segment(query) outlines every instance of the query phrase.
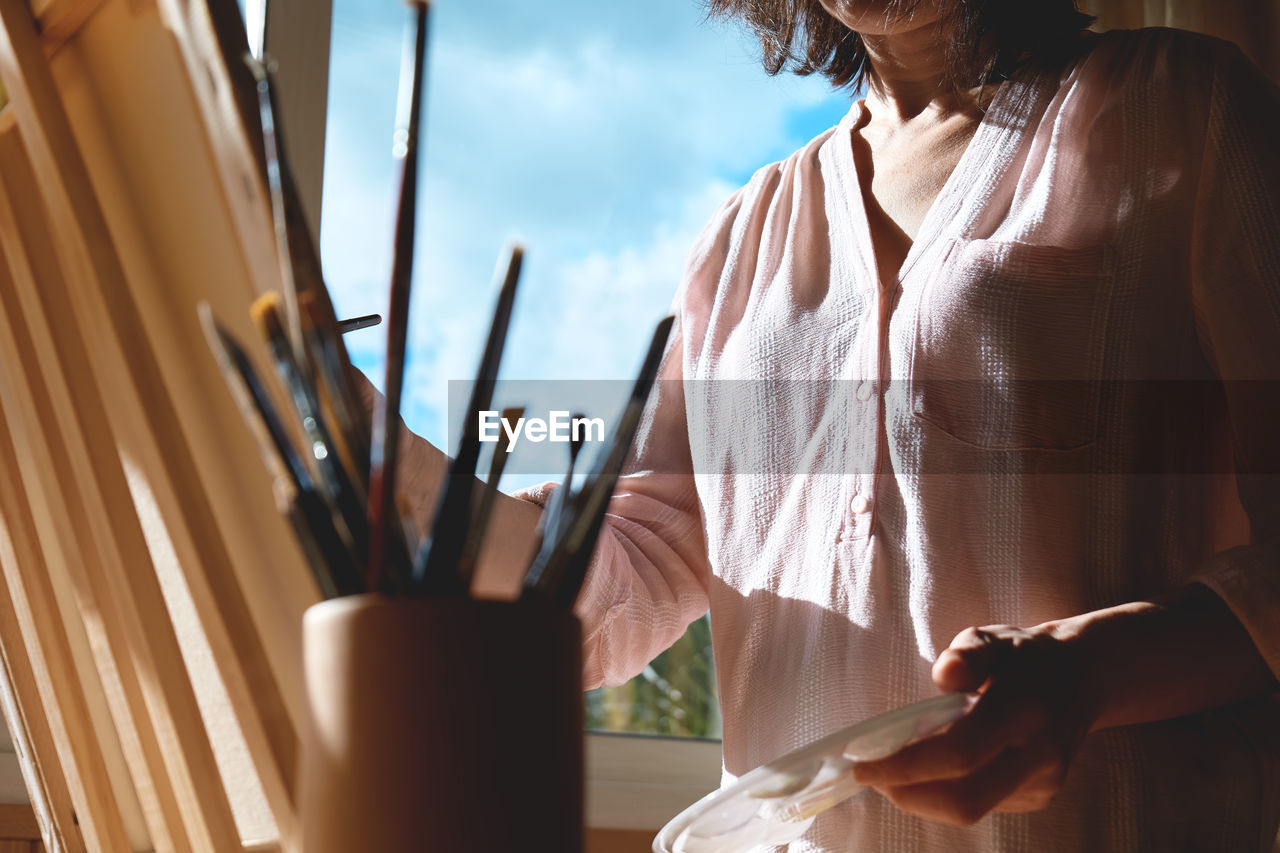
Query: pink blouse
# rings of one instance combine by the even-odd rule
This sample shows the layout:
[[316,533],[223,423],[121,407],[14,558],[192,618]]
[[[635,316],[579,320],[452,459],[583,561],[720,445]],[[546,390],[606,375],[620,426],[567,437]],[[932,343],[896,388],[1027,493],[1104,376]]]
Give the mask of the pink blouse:
[[[927,217],[899,274],[877,271],[850,141],[861,125],[862,107],[783,162],[764,167],[718,211],[693,249],[676,304],[679,325],[629,473],[620,484],[582,599],[588,686],[625,682],[709,608],[724,722],[724,766],[730,777],[871,715],[932,695],[930,663],[963,627],[988,624],[1030,625],[1156,594],[1193,579],[1212,587],[1235,612],[1274,671],[1280,673],[1280,152],[1280,96],[1232,45],[1178,31],[1156,29],[1103,34],[1083,57],[1053,70],[1024,69],[1003,86]],[[1269,700],[1209,714],[1099,733],[1086,739],[1061,795],[1041,813],[990,816],[967,830],[904,816],[871,792],[821,816],[793,851],[1271,850],[1280,811],[1280,705]]]

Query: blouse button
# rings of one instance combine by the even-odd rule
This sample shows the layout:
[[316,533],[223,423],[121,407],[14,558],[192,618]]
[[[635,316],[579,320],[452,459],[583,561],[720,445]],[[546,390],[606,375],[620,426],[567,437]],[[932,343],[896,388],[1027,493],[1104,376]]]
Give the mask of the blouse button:
[[873,393],[873,383],[869,381],[863,381],[858,387],[856,391],[856,398],[860,401],[865,402],[869,400]]
[[869,511],[871,503],[869,499],[863,495],[857,495],[852,500],[850,505],[852,510],[855,514],[864,514]]

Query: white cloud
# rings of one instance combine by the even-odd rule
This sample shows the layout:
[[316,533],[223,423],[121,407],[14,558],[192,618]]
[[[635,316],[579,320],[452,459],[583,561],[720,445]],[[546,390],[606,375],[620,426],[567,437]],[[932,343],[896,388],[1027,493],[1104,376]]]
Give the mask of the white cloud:
[[[676,218],[659,221],[647,236],[611,251],[594,251],[564,263],[554,274],[560,298],[555,314],[560,327],[551,334],[540,334],[547,344],[546,358],[561,379],[611,379],[632,378],[654,325],[667,312],[683,271],[687,251],[709,217],[736,187],[724,181],[711,180],[684,201],[684,208]],[[613,356],[599,361],[587,356],[598,352]]]

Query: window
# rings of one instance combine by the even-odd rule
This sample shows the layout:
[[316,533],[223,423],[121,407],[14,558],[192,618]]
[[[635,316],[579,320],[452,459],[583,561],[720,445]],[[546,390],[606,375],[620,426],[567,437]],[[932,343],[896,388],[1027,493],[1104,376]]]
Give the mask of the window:
[[[678,283],[686,250],[714,209],[759,166],[785,156],[839,119],[850,104],[819,79],[769,78],[760,70],[752,37],[733,26],[707,22],[699,0],[664,0],[649,4],[523,3],[512,0],[439,3],[433,9],[425,152],[404,413],[408,426],[438,446],[451,448],[447,382],[472,376],[496,293],[490,285],[494,261],[506,240],[517,237],[527,246],[527,259],[501,375],[520,380],[618,380],[632,377],[655,322],[666,312]],[[321,242],[328,282],[340,314],[357,315],[386,309],[396,177],[390,156],[404,12],[397,4],[335,0]],[[587,721],[592,729],[718,738],[720,734],[708,624],[705,617],[630,684],[587,695]],[[506,491],[560,478],[566,459],[523,463],[517,447],[502,485]],[[353,359],[380,386],[385,331],[380,327],[347,336]],[[614,383],[619,393],[596,402],[607,416],[620,404],[625,383]]]
[[691,625],[682,638],[656,659],[638,676],[621,687],[597,689],[588,693],[586,699],[586,726],[593,730],[708,738],[719,738],[721,733],[720,715],[716,697],[709,622],[705,616]]

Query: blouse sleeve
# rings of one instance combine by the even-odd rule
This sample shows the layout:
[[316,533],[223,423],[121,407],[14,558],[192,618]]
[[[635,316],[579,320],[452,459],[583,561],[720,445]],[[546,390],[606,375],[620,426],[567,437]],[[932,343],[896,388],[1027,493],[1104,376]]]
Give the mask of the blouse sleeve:
[[1249,544],[1215,554],[1192,579],[1216,591],[1244,626],[1273,672],[1280,676],[1280,206],[1280,92],[1232,45],[1220,42],[1221,55],[1216,63],[1193,228],[1192,255],[1192,292],[1203,348],[1223,383],[1230,417],[1237,491],[1250,523]]
[[[711,220],[692,249],[673,309],[676,321],[627,466],[616,487],[584,585],[575,608],[584,626],[584,685],[588,689],[625,683],[683,634],[688,625],[707,611],[710,570],[689,444],[683,380],[686,355],[697,347],[696,336],[706,323],[703,300],[689,295],[713,288],[727,260],[725,247],[740,193],[726,202]],[[515,495],[543,505],[557,485],[550,482]]]

